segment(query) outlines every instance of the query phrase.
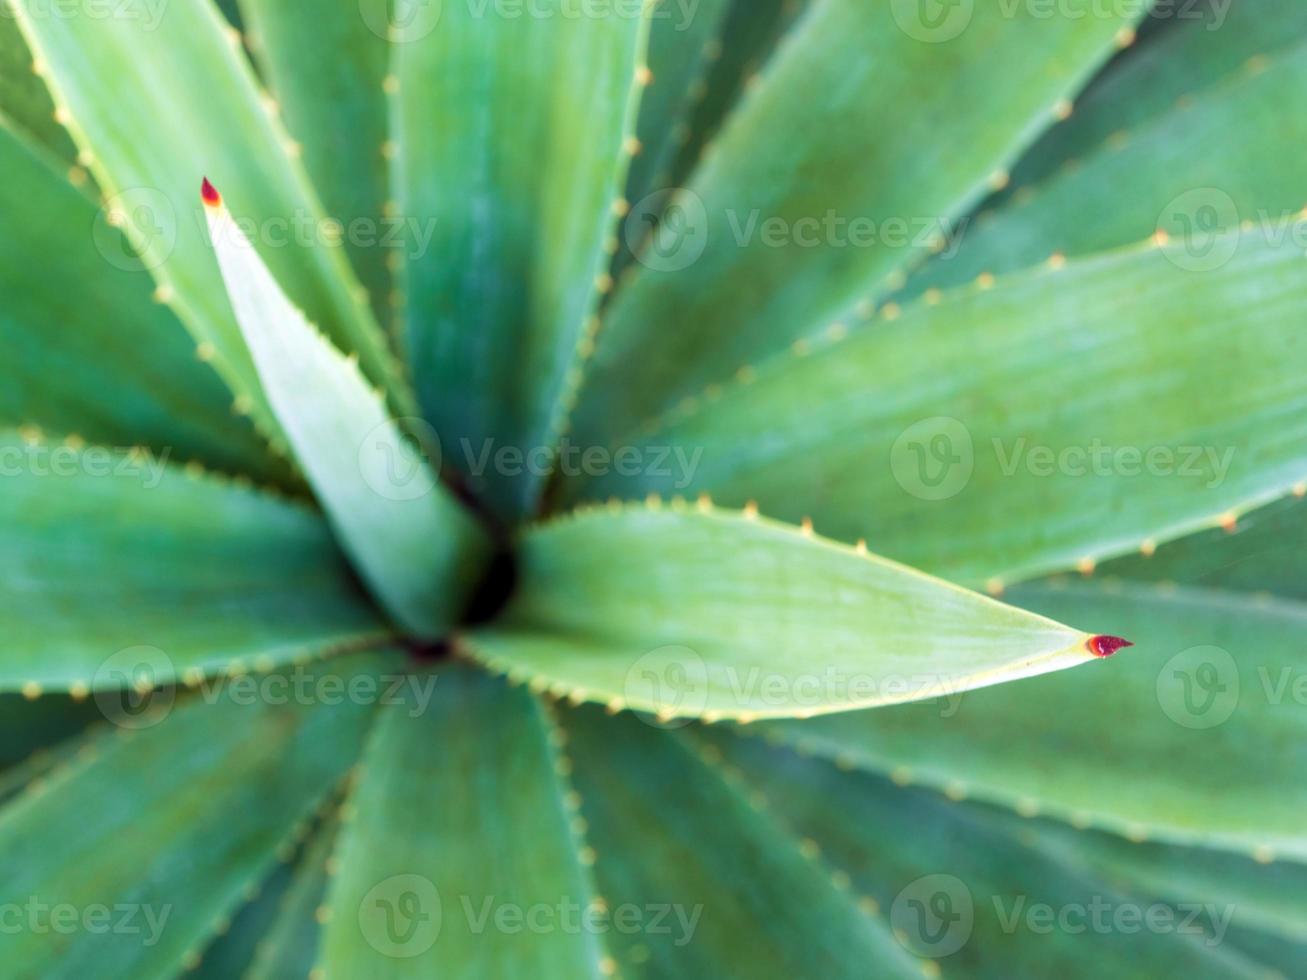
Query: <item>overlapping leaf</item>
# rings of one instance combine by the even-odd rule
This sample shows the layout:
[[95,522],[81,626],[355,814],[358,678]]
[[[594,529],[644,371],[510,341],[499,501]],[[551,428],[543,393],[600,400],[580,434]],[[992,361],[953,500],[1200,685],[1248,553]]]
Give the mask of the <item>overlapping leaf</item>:
[[[1119,134],[1126,136],[1235,76],[1248,67],[1254,69],[1307,39],[1307,9],[1293,0],[1240,0],[1236,3],[1157,4],[1142,28],[1152,28],[1148,42],[1130,49],[1092,82],[1076,102],[1074,114],[1039,140],[1012,173],[1014,189],[1039,183],[1060,167],[1077,161]],[[1257,137],[1275,139],[1274,129],[1261,131]],[[1159,168],[1134,175],[1151,178]],[[1221,152],[1225,147],[1208,144],[1207,150]]]
[[1307,138],[1307,130],[1283,115],[1283,92],[1307,85],[1307,40],[1266,63],[1258,61],[1221,83],[1152,118],[1128,135],[1114,138],[1004,208],[969,227],[952,252],[933,261],[910,287],[913,294],[929,287],[950,287],[985,274],[1002,273],[1039,264],[1052,254],[1081,255],[1139,242],[1159,230],[1177,243],[1180,260],[1197,272],[1218,266],[1228,258],[1231,238],[1222,234],[1243,224],[1277,241],[1299,234],[1297,218],[1307,201],[1307,182],[1292,163],[1293,150]]
[[1153,842],[1133,842],[1111,834],[1079,830],[1049,821],[1030,822],[1011,815],[1001,818],[985,808],[982,812],[1035,851],[1053,855],[1061,862],[1104,876],[1126,890],[1176,903],[1209,905],[1227,908],[1234,925],[1277,934],[1289,942],[1307,943],[1307,866],[1293,861],[1258,862],[1246,855]]
[[1046,18],[1024,5],[1011,12],[992,4],[953,5],[937,25],[916,2],[824,0],[805,14],[687,187],[644,256],[645,271],[620,293],[608,315],[576,419],[581,442],[601,443],[710,384],[729,380],[742,365],[756,363],[854,313],[863,300],[877,297],[963,215],[1043,127],[1060,99],[1067,97],[1110,51],[1115,37],[1130,24],[1123,12],[1084,2]]
[[[270,704],[265,700],[222,695],[212,704],[201,701],[176,706],[168,717],[151,726],[97,739],[42,787],[0,810],[0,851],[6,871],[2,888],[7,907],[23,910],[26,927],[5,937],[6,969],[19,976],[83,977],[89,974],[165,978],[194,962],[218,921],[239,906],[244,889],[267,873],[279,848],[347,770],[359,750],[371,707],[347,702]],[[336,681],[342,685],[374,668],[371,661],[355,661],[338,669]]]
[[992,289],[980,287],[916,306],[895,322],[883,321],[805,356],[787,358],[688,410],[613,445],[640,460],[671,450],[699,461],[691,473],[645,466],[633,478],[611,466],[589,481],[586,496],[705,490],[731,505],[754,499],[768,515],[795,521],[810,515],[820,530],[842,540],[866,537],[873,550],[952,579],[976,585],[1075,566],[1228,521],[1228,516],[1281,495],[1304,477],[1302,407],[1307,399],[1307,350],[1297,326],[1307,302],[1301,251],[1289,242],[1249,233],[1219,246],[1232,249],[1224,266],[1193,272],[1183,245],[1137,249],[1020,275]]
[[1096,584],[1060,588],[1028,586],[1016,599],[1050,615],[1109,617],[1140,644],[1108,669],[1053,675],[938,702],[773,726],[771,733],[824,755],[1013,807],[1123,834],[1232,850],[1267,860],[1277,855],[1302,861],[1307,851],[1301,814],[1307,802],[1304,690],[1299,642],[1307,615],[1297,602],[1260,601],[1248,596],[1122,584],[1118,588]]
[[0,6],[0,125],[14,134],[49,151],[52,160],[58,160],[65,169],[75,165],[77,151],[67,133],[54,119],[54,107],[48,91],[34,70],[34,59],[14,19],[11,0],[5,0]]
[[391,51],[387,38],[387,0],[364,0],[340,4],[292,4],[279,0],[242,0],[257,64],[264,68],[271,91],[278,101],[289,133],[302,145],[304,164],[325,209],[345,229],[344,243],[361,282],[373,300],[374,311],[383,324],[392,317],[389,261],[398,261],[403,238],[395,233],[403,219],[387,211],[389,118],[384,83],[389,70]]
[[231,416],[231,395],[210,367],[196,359],[195,346],[170,310],[151,301],[152,282],[125,237],[51,166],[47,156],[0,129],[0,205],[6,217],[0,236],[0,355],[4,362],[4,382],[0,387],[0,419],[12,426],[32,425],[118,447],[144,446],[182,462],[194,459],[256,477],[287,479],[288,468],[275,463],[248,421]]
[[519,545],[518,590],[500,619],[466,638],[474,655],[499,670],[560,694],[674,718],[792,717],[911,701],[1083,664],[1093,658],[1094,637],[854,550],[745,514],[635,506],[580,514],[527,532]]
[[339,875],[333,883],[321,965],[328,980],[361,976],[470,978],[519,974],[549,980],[599,979],[602,954],[598,935],[578,923],[591,900],[555,767],[547,721],[530,695],[462,666],[417,674],[404,702],[385,707],[363,762],[362,775],[349,805],[351,818],[343,833]]
[[[942,972],[1000,980],[1017,975],[1111,976],[1147,980],[1174,969],[1205,977],[1261,977],[1257,963],[1233,948],[1226,935],[1231,921],[1245,922],[1242,903],[1232,912],[1231,898],[1177,879],[1159,896],[1093,862],[1067,862],[1032,845],[1018,817],[995,823],[974,807],[959,806],[930,791],[897,787],[882,777],[840,772],[827,762],[769,749],[757,741],[722,735],[712,739],[709,749],[763,798],[790,832],[824,857],[854,892],[883,911],[901,942],[918,955],[937,962]],[[1185,849],[1198,862],[1202,854]]]
[[563,715],[569,753],[576,766],[574,778],[595,859],[594,873],[609,912],[612,972],[642,980],[728,976],[783,980],[798,976],[861,977],[872,967],[879,978],[921,977],[920,963],[891,936],[889,925],[831,879],[829,871],[800,851],[799,842],[752,804],[745,792],[726,784],[676,734],[653,729],[630,715],[608,720],[597,709],[585,708]]
[[405,629],[418,636],[435,640],[461,615],[476,584],[490,545],[475,517],[441,484],[418,439],[409,439],[388,410],[383,394],[370,388],[354,359],[347,359],[309,323],[282,290],[208,184],[207,212],[217,256],[239,322],[273,410],[343,545],[381,602]]
[[339,821],[331,817],[319,828],[294,869],[289,884],[278,905],[275,916],[260,943],[245,975],[250,980],[276,980],[288,976],[307,976],[316,964],[321,928],[317,911],[323,907],[329,880],[328,869],[337,840]]
[[1307,508],[1298,496],[1292,496],[1240,517],[1233,530],[1215,529],[1186,537],[1161,547],[1153,555],[1128,555],[1103,567],[1103,575],[1155,582],[1173,582],[1256,594],[1267,593],[1288,598],[1307,599]]
[[258,88],[238,38],[210,2],[138,5],[126,16],[103,16],[99,8],[84,6],[56,12],[41,0],[13,0],[19,24],[43,67],[59,111],[106,195],[105,216],[123,227],[174,308],[235,392],[240,410],[251,412],[270,432],[275,429],[212,260],[195,191],[205,173],[232,189],[233,210],[251,224],[251,237],[292,297],[339,344],[359,356],[366,372],[404,404],[404,390],[340,242],[343,235],[328,219],[298,159],[301,149],[292,144]]
[[126,455],[92,446],[81,450],[32,444],[10,433],[0,438],[0,452],[8,467],[0,500],[0,548],[6,556],[0,575],[0,623],[6,639],[6,654],[0,666],[0,689],[9,691],[54,689],[78,692],[199,678],[244,667],[280,664],[376,638],[385,630],[353,583],[324,523],[310,510],[257,491],[170,466],[146,454]]
[[617,4],[580,16],[565,0],[542,0],[530,14],[474,4],[407,4],[395,27],[395,197],[399,212],[411,223],[404,289],[408,321],[407,342],[415,382],[428,417],[449,447],[445,463],[465,474],[500,516],[510,520],[530,513],[548,468],[561,408],[575,382],[568,374],[609,256],[605,253],[628,160],[624,144],[632,130],[647,24],[641,5]]
[[683,138],[689,137],[690,115],[706,92],[708,74],[723,52],[721,34],[733,0],[707,0],[693,5],[670,3],[659,3],[652,12],[647,61],[651,80],[640,105],[637,130],[642,149],[632,162],[627,187],[628,200],[637,204],[648,195],[669,186],[678,153],[683,149]]

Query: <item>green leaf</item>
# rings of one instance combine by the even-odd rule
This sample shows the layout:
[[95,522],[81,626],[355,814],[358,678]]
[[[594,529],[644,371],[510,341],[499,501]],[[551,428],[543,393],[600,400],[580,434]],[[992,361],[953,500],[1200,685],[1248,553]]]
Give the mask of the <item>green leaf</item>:
[[[1099,150],[1102,143],[1119,133],[1136,132],[1200,93],[1225,84],[1248,66],[1279,55],[1307,38],[1307,8],[1295,0],[1241,0],[1237,2],[1158,6],[1140,28],[1156,27],[1148,41],[1130,49],[1098,76],[1077,101],[1071,118],[1047,132],[1013,171],[1013,186],[1018,188],[1044,180],[1057,168]],[[1259,132],[1262,138],[1274,138],[1281,125]],[[1221,152],[1226,148],[1220,144],[1207,144],[1206,152]],[[1227,171],[1223,176],[1238,179],[1238,174]]]
[[[840,772],[826,762],[769,749],[759,741],[720,734],[703,747],[709,759],[737,774],[784,826],[812,852],[819,853],[849,887],[885,913],[901,943],[920,956],[940,962],[943,974],[1000,980],[1016,976],[1083,976],[1091,963],[1093,975],[1144,980],[1186,971],[1202,977],[1254,977],[1262,975],[1224,943],[1232,895],[1215,895],[1182,882],[1162,896],[1136,892],[1095,864],[1064,861],[1023,838],[1024,822],[1014,816],[996,822],[976,807],[953,804],[932,792],[898,787],[875,775]],[[1176,849],[1201,862],[1202,851]],[[1163,914],[1177,903],[1181,913],[1167,919]],[[1244,921],[1240,902],[1233,920]]]
[[681,210],[644,254],[644,272],[619,293],[609,313],[582,400],[576,428],[580,442],[601,444],[705,386],[729,380],[740,367],[778,354],[799,338],[811,338],[893,287],[936,237],[967,212],[1046,124],[1059,100],[1069,96],[1106,55],[1129,18],[1084,1],[1050,17],[1025,5],[1012,12],[992,4],[953,5],[938,31],[925,24],[918,0],[823,0],[802,18],[673,207]]
[[1176,241],[1181,260],[1198,272],[1225,261],[1232,239],[1221,234],[1247,223],[1269,237],[1289,235],[1304,204],[1303,182],[1291,155],[1307,138],[1307,125],[1283,115],[1283,92],[1307,86],[1307,45],[1299,45],[1267,65],[1259,62],[1220,85],[1193,95],[1130,133],[1128,139],[1115,138],[966,232],[956,252],[933,261],[909,288],[914,295],[926,287],[951,287],[986,273],[1001,273],[1036,265],[1053,254],[1082,255],[1138,242],[1160,230]]
[[[322,964],[326,977],[480,977],[599,978],[600,939],[576,921],[591,902],[550,744],[550,724],[533,698],[469,668],[456,666],[435,673],[415,674],[405,702],[385,708],[363,761],[363,772],[349,805],[350,819],[343,832],[340,873],[333,884]],[[570,920],[561,918],[575,904]]]
[[[463,473],[503,519],[530,514],[548,465],[562,409],[576,384],[568,370],[598,296],[614,220],[612,208],[624,182],[628,156],[623,144],[634,125],[637,68],[643,56],[647,23],[640,4],[607,5],[592,16],[577,17],[564,0],[540,0],[530,17],[477,9],[477,4],[444,4],[437,31],[431,19],[440,6],[413,6],[396,39],[395,189],[398,211],[412,223],[405,277],[410,358],[425,412],[449,447],[446,462]],[[503,460],[498,453],[526,454],[526,460]]]
[[80,744],[73,737],[104,717],[91,702],[49,696],[30,701],[17,695],[0,695],[0,800],[21,789],[68,757]]
[[[1234,925],[1276,933],[1290,941],[1307,942],[1307,866],[1287,860],[1262,865],[1246,855],[1154,842],[1136,843],[1111,834],[1078,830],[1048,821],[1020,823],[1023,840],[1084,873],[1104,876],[1125,890],[1175,903],[1221,903],[1230,906]],[[1009,825],[1021,818],[1007,816]]]
[[440,482],[418,443],[409,440],[388,411],[383,394],[370,388],[354,359],[343,356],[292,304],[214,193],[206,209],[217,256],[236,314],[273,409],[342,544],[383,605],[407,630],[434,640],[463,613],[489,548],[489,540],[476,520]]
[[1232,532],[1219,528],[1182,538],[1159,548],[1155,555],[1132,555],[1117,559],[1101,568],[1104,575],[1153,582],[1172,582],[1251,593],[1264,592],[1287,598],[1307,599],[1307,518],[1301,498],[1295,495],[1240,517]]
[[1092,659],[1089,635],[1022,612],[859,551],[775,523],[700,506],[698,512],[642,507],[584,512],[528,531],[519,545],[517,590],[501,619],[467,637],[472,653],[496,669],[560,694],[673,718],[795,717],[929,698],[1085,663]]
[[245,903],[230,919],[220,920],[216,937],[202,953],[198,966],[186,972],[195,980],[229,980],[234,977],[244,977],[262,937],[273,919],[290,881],[291,874],[288,862],[293,858],[292,847],[278,852],[279,863],[267,877],[251,886],[243,896]]
[[0,0],[0,126],[32,144],[48,151],[52,161],[56,160],[65,168],[73,167],[77,152],[67,132],[54,120],[54,106],[47,90],[34,69],[34,59],[14,19],[11,0]]
[[[346,701],[273,704],[224,696],[209,705],[198,699],[177,707],[162,723],[97,739],[37,792],[27,794],[0,811],[0,857],[6,870],[2,887],[7,908],[21,908],[29,927],[5,937],[6,970],[17,976],[70,977],[100,976],[171,977],[195,959],[217,922],[239,905],[244,890],[267,873],[277,854],[351,765],[359,750],[372,708]],[[371,673],[371,658],[331,668],[331,676],[344,685]],[[328,678],[327,667],[307,675],[320,682]]]
[[0,434],[0,457],[7,468],[0,504],[0,549],[6,557],[0,576],[0,627],[7,641],[0,663],[0,690],[34,693],[47,689],[85,692],[138,684],[142,670],[158,683],[197,680],[210,674],[322,655],[342,646],[372,642],[385,635],[372,610],[354,586],[325,526],[313,511],[257,491],[164,464],[146,454],[126,455],[92,446],[81,450],[29,443],[11,434]]
[[1049,615],[1104,618],[1138,641],[1138,649],[1102,668],[999,686],[934,705],[912,706],[767,727],[769,735],[838,760],[1011,807],[1028,816],[1042,812],[1082,827],[1092,825],[1139,840],[1150,838],[1236,851],[1266,860],[1277,854],[1302,861],[1307,849],[1301,816],[1307,803],[1307,728],[1300,642],[1307,613],[1298,603],[1258,601],[1245,595],[1122,584],[1026,587],[1014,598]]
[[0,387],[0,420],[11,425],[32,425],[106,444],[127,447],[141,445],[184,462],[191,458],[258,478],[288,480],[286,465],[275,461],[248,422],[231,416],[231,395],[210,367],[196,360],[194,344],[169,309],[151,301],[151,280],[136,268],[137,260],[120,231],[106,224],[94,205],[51,169],[42,155],[0,128],[0,206],[6,218],[0,238],[0,356],[4,364],[4,383]]
[[616,970],[632,980],[693,977],[747,977],[751,978],[836,977],[921,977],[921,966],[891,938],[889,926],[836,884],[826,868],[808,858],[793,839],[742,792],[720,779],[677,734],[653,729],[631,716],[607,719],[595,708],[565,712],[563,725],[594,861],[594,873],[612,922],[609,940]]
[[721,25],[719,44],[710,44],[708,53],[711,64],[701,86],[695,86],[690,93],[694,104],[685,129],[677,138],[684,138],[671,171],[671,184],[680,185],[698,168],[705,151],[739,102],[743,91],[753,83],[774,54],[778,45],[810,5],[812,0],[727,0],[729,9]]
[[243,31],[245,27],[238,0],[216,0],[216,4],[224,19],[235,28]]
[[[1183,246],[1146,247],[1019,275],[992,289],[979,286],[912,309],[808,353],[800,352],[615,444],[607,459],[625,464],[597,467],[584,496],[707,491],[732,506],[755,499],[764,513],[793,522],[809,515],[822,532],[846,541],[865,536],[876,551],[962,583],[992,585],[1099,560],[1225,522],[1234,514],[1281,495],[1305,476],[1299,433],[1307,401],[1307,347],[1298,328],[1307,302],[1302,250],[1249,233],[1234,243],[1228,263],[1203,273],[1188,270]],[[668,466],[675,457],[699,461],[692,467]]]
[[1284,977],[1300,976],[1307,968],[1307,944],[1287,942],[1278,936],[1248,929],[1232,928],[1229,932],[1229,942],[1247,957],[1255,959],[1266,966],[1264,975],[1274,980]]
[[61,9],[57,17],[43,0],[14,0],[21,28],[42,63],[61,115],[108,198],[105,212],[123,225],[172,306],[236,394],[238,406],[271,432],[276,432],[212,261],[195,193],[204,174],[233,189],[233,210],[254,225],[261,254],[298,304],[341,346],[358,353],[367,374],[402,400],[404,390],[343,249],[323,225],[324,213],[279,121],[271,114],[236,35],[210,2],[159,3],[133,17],[104,17],[88,6]]
[[401,219],[387,213],[388,181],[386,156],[389,128],[387,100],[382,88],[390,62],[390,47],[384,36],[386,0],[304,6],[277,0],[242,0],[251,35],[251,46],[278,102],[289,134],[303,146],[304,163],[328,213],[346,229],[345,246],[380,322],[390,321],[392,282],[386,259],[400,243],[391,241],[390,232]]
[[735,0],[702,0],[694,5],[664,1],[652,11],[647,60],[652,79],[640,104],[636,134],[642,150],[632,161],[627,183],[627,199],[637,205],[647,196],[671,185],[676,158],[689,135],[690,117],[705,92],[708,75],[723,53],[722,29]]
[[294,870],[289,885],[279,903],[274,920],[260,943],[250,967],[244,975],[245,980],[281,980],[286,977],[306,977],[316,962],[321,928],[317,918],[317,910],[323,906],[329,880],[329,867],[338,838],[339,821],[331,817],[315,833]]

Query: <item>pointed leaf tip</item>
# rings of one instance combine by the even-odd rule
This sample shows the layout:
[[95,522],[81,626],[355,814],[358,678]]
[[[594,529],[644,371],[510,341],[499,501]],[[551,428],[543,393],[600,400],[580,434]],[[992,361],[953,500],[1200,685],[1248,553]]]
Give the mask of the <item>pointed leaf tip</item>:
[[202,182],[201,195],[203,202],[208,206],[215,209],[221,205],[222,199],[220,194],[207,177],[204,177]]
[[1134,643],[1120,637],[1104,635],[1097,635],[1090,638],[1086,644],[1091,654],[1099,658],[1106,658],[1111,656],[1121,649],[1134,646]]

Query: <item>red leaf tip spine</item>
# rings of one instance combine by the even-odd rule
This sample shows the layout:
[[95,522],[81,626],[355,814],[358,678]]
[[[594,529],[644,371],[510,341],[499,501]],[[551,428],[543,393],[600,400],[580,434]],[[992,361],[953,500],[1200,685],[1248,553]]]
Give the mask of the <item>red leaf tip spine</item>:
[[1119,637],[1106,635],[1097,635],[1090,638],[1087,642],[1088,651],[1094,656],[1100,658],[1110,657],[1121,649],[1135,646],[1132,642]]
[[208,179],[206,176],[202,181],[201,196],[203,201],[208,207],[215,208],[221,206],[222,200],[221,195]]

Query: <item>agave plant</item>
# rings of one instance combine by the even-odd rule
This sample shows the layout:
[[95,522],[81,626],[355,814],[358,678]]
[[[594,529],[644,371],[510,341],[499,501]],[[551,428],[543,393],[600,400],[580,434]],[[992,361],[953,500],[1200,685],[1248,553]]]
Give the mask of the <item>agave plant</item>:
[[722,977],[1301,976],[1307,973],[1307,681],[1304,677],[1307,385],[1304,124],[1289,95],[1307,85],[1307,9],[1297,0],[1199,3],[1001,0],[485,0],[242,1],[238,10],[201,0],[11,0],[0,20],[1,391],[0,962],[9,977]]

